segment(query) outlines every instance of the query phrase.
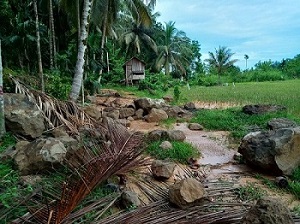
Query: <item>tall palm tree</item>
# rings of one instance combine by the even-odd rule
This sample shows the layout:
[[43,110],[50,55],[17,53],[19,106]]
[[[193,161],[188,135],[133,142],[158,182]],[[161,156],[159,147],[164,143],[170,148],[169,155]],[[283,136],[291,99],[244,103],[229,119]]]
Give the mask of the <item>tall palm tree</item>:
[[[105,44],[106,37],[110,35],[117,37],[113,29],[113,25],[117,22],[118,14],[121,10],[124,13],[129,13],[133,17],[135,21],[137,21],[144,26],[148,26],[152,24],[151,16],[148,10],[146,5],[140,0],[129,0],[125,1],[117,0],[96,0],[92,8],[91,19],[94,24],[100,29],[102,33],[101,44],[100,49],[101,47],[100,56],[100,64],[103,64],[103,56]],[[99,81],[101,79],[102,69],[100,69],[99,76]]]
[[[108,30],[109,32],[112,27],[108,25],[112,22],[113,25],[114,19],[122,8],[120,6],[122,2],[130,11],[134,17],[139,17],[145,25],[151,25],[151,18],[145,5],[141,0],[129,0],[125,1],[117,0],[84,0],[83,5],[83,14],[81,18],[81,24],[80,33],[81,39],[78,45],[78,53],[76,66],[75,73],[73,80],[72,89],[70,95],[70,99],[74,101],[78,98],[81,86],[82,85],[84,58],[86,47],[86,43],[88,35],[89,19],[87,18],[91,18],[91,20],[102,32],[102,36],[101,47],[103,50],[106,34]],[[103,61],[103,57],[101,56],[101,57]]]
[[191,49],[189,49],[185,43],[188,41],[183,31],[178,31],[175,27],[175,22],[169,21],[171,22],[166,23],[162,34],[162,43],[158,47],[158,54],[155,65],[157,70],[161,70],[161,68],[165,68],[165,74],[168,75],[170,74],[170,70],[174,70],[175,69],[179,70],[182,74],[186,75],[186,67],[189,63],[189,58],[192,54]]
[[141,53],[141,49],[143,45],[149,47],[153,50],[153,52],[157,53],[157,47],[155,42],[149,34],[150,30],[146,28],[140,23],[137,21],[133,22],[132,21],[131,27],[125,30],[121,35],[119,39],[123,49],[125,50],[127,58],[128,57],[132,57],[137,55]]
[[35,16],[36,35],[37,52],[38,58],[38,68],[40,80],[40,87],[42,92],[44,92],[44,77],[42,63],[41,49],[40,44],[40,38],[39,25],[39,21],[37,5],[37,0],[34,0],[33,3],[34,10]]
[[78,44],[78,51],[77,60],[76,64],[74,77],[73,79],[72,88],[69,97],[71,101],[76,101],[79,95],[80,89],[81,89],[84,70],[83,66],[84,66],[85,59],[84,58],[87,45],[86,45],[88,34],[89,19],[92,2],[94,0],[84,0],[83,5],[83,10],[81,22],[80,35],[80,40]]
[[249,58],[250,57],[246,54],[245,53],[244,58],[246,62],[246,70],[247,68],[247,61]]
[[2,60],[1,43],[1,38],[0,41],[0,138],[4,135],[6,131],[5,129],[5,125],[4,110],[4,106],[3,89],[3,73]]
[[235,54],[230,51],[232,50],[224,46],[219,46],[219,48],[217,49],[215,49],[215,55],[213,52],[209,52],[209,58],[204,60],[209,63],[209,65],[216,69],[218,75],[219,85],[221,84],[220,76],[230,67],[239,60],[235,59],[231,60],[231,57]]

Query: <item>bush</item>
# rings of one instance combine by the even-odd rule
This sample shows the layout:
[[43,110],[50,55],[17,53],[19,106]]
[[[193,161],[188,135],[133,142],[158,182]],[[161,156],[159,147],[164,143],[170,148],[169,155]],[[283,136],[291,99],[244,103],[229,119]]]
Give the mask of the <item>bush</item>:
[[187,163],[188,159],[192,157],[195,158],[199,157],[200,155],[199,151],[193,146],[189,143],[185,142],[171,141],[173,148],[171,149],[162,149],[158,146],[163,142],[161,141],[156,141],[149,144],[147,148],[147,153],[148,153],[155,158],[160,160],[169,159],[173,161],[178,162],[185,164]]

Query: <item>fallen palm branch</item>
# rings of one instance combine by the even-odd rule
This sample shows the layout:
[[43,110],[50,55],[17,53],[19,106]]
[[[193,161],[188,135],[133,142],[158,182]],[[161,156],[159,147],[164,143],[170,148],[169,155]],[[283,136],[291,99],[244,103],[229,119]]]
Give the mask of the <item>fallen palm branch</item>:
[[18,93],[23,94],[27,96],[31,102],[35,103],[38,109],[43,113],[44,117],[48,124],[50,129],[59,126],[64,125],[71,134],[79,134],[78,129],[83,126],[93,127],[95,125],[96,121],[88,115],[73,102],[69,101],[61,101],[51,97],[44,93],[27,87],[19,81],[11,76],[11,78],[15,85],[15,92]]
[[[95,207],[97,203],[93,206],[88,206],[76,214],[72,213],[83,200],[98,186],[110,177],[117,174],[122,174],[135,169],[139,166],[144,165],[149,165],[148,160],[141,155],[144,149],[143,144],[143,134],[137,132],[131,133],[123,126],[114,122],[112,119],[106,119],[104,126],[104,133],[101,134],[103,141],[98,143],[97,147],[90,147],[84,144],[81,149],[76,151],[73,156],[69,158],[66,162],[71,168],[73,172],[63,183],[61,189],[60,196],[58,196],[55,189],[51,191],[54,196],[47,199],[47,203],[42,203],[36,200],[31,201],[35,206],[30,207],[30,211],[32,215],[31,219],[26,222],[32,221],[43,224],[49,224],[68,223],[75,218],[80,217]],[[101,217],[102,212],[97,215]],[[92,131],[90,134],[93,135]]]

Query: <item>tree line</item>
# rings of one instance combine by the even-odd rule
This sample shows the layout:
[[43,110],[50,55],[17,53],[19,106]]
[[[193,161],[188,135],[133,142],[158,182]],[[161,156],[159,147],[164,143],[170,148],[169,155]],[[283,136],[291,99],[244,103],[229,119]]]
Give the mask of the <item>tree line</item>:
[[164,73],[167,77],[184,78],[192,84],[203,85],[217,85],[226,82],[280,80],[288,78],[300,78],[300,54],[291,59],[285,59],[280,62],[258,62],[254,68],[247,69],[247,60],[252,57],[245,54],[246,70],[242,71],[233,64],[237,61],[229,48],[222,46],[209,53],[209,57],[205,62],[201,61],[200,43],[189,38],[184,32],[177,29],[174,22],[161,23],[157,21],[159,14],[154,12],[155,0],[49,0],[1,0],[0,5],[0,38],[2,42],[2,56],[4,71],[4,75],[9,74],[16,75],[32,86],[60,98],[77,99],[83,83],[87,86],[99,87],[101,83],[118,82],[123,79],[123,66],[126,61],[135,56],[145,62],[147,71],[151,73]]
[[15,0],[3,0],[0,4],[0,19],[2,23],[0,29],[0,37],[3,42],[2,49],[3,67],[13,69],[17,69],[32,75],[32,80],[37,73],[34,82],[43,92],[46,83],[53,79],[58,79],[62,82],[73,82],[70,96],[70,100],[77,100],[82,80],[87,79],[95,82],[117,80],[122,78],[122,65],[130,58],[135,56],[144,61],[149,72],[158,72],[162,71],[167,75],[174,73],[184,77],[190,70],[193,63],[195,68],[200,60],[200,44],[188,38],[184,32],[176,29],[175,22],[160,23],[156,20],[159,15],[154,13],[155,1],[129,0],[131,1],[111,0],[26,0],[20,2]]

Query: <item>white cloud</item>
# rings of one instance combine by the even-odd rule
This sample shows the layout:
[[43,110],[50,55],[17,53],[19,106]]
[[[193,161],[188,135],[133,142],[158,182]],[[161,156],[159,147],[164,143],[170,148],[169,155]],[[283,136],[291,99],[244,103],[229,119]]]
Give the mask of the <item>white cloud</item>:
[[244,69],[244,54],[249,54],[249,65],[252,66],[260,60],[280,60],[284,58],[291,58],[300,53],[300,13],[299,0],[253,0],[249,1],[241,0],[220,0],[216,1],[208,0],[190,0],[186,1],[172,0],[162,0],[157,2],[156,10],[161,12],[161,16],[158,20],[162,22],[175,21],[175,26],[180,30],[186,32],[187,36],[194,40],[198,40],[201,45],[203,57],[210,51],[219,46],[226,46],[233,50],[241,61],[237,64]]

